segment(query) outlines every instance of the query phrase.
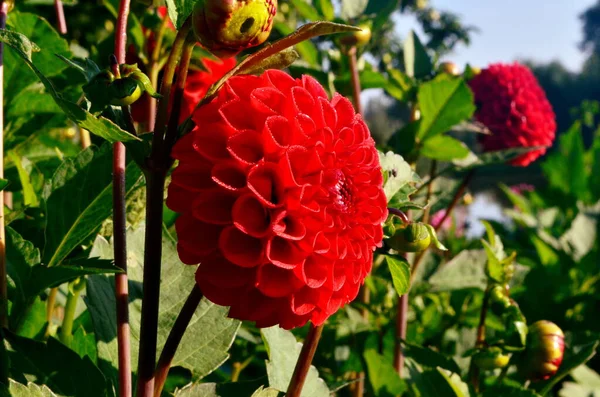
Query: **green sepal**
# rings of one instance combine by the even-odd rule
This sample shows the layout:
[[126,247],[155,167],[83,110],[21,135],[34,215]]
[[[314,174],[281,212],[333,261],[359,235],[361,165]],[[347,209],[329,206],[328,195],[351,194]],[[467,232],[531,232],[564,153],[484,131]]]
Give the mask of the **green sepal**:
[[427,224],[425,226],[430,234],[432,243],[434,244],[436,248],[443,251],[447,251],[448,250],[439,240],[437,236],[437,234],[435,230],[431,225]]
[[120,66],[121,76],[124,78],[130,78],[136,81],[139,85],[142,92],[146,92],[152,97],[158,99],[163,98],[154,88],[149,77],[144,74],[138,67],[137,64],[127,65],[129,64],[123,64]]

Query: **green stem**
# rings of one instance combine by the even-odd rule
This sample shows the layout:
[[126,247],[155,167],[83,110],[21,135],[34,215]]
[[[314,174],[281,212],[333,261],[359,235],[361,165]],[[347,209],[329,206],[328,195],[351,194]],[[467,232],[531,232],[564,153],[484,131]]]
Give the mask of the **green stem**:
[[73,325],[78,302],[80,294],[86,283],[84,278],[79,278],[69,283],[68,288],[69,291],[67,297],[66,305],[65,305],[63,322],[59,332],[59,340],[65,345],[70,347],[73,335]]

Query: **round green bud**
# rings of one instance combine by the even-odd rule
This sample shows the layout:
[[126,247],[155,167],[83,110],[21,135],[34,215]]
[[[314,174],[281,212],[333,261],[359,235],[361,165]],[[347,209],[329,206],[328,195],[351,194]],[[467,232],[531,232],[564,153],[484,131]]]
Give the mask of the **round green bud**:
[[388,240],[388,244],[394,249],[401,252],[420,252],[428,248],[432,241],[430,233],[426,225],[422,223],[411,223],[404,227],[398,228],[393,236]]
[[135,80],[128,78],[124,78],[120,79],[117,79],[112,83],[110,88],[111,92],[111,98],[109,104],[117,106],[127,106],[132,104],[138,100],[141,96],[143,92],[139,84]]
[[193,28],[196,36],[201,45],[218,57],[227,58],[234,56],[242,50],[259,45],[266,41],[272,29],[274,18],[277,12],[277,0],[199,0],[194,7],[192,18]]
[[496,369],[503,368],[507,366],[510,360],[510,356],[503,353],[502,349],[498,347],[491,347],[487,349],[480,351],[473,356],[473,360],[474,364],[478,367],[483,370],[491,370]]

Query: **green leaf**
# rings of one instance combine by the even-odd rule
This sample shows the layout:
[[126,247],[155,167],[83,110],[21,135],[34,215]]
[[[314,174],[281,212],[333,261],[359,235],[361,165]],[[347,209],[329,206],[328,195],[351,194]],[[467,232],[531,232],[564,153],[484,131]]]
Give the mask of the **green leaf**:
[[[202,378],[216,369],[228,358],[228,352],[241,322],[227,317],[228,308],[215,305],[203,299],[192,318],[171,366],[181,366],[192,371],[194,379]],[[158,349],[162,349],[176,318],[195,282],[194,275],[197,267],[183,265],[178,258],[175,242],[165,229],[163,236],[161,302],[159,318]],[[110,366],[117,368],[116,311],[114,280],[111,276],[88,277],[86,302],[92,319],[101,365],[107,374],[111,371]],[[130,319],[132,370],[136,371],[139,346],[143,268],[145,224],[141,221],[135,229],[128,230],[128,271],[130,299],[129,311]],[[91,255],[106,259],[113,258],[113,247],[103,238],[97,237]]]
[[500,396],[505,397],[540,397],[535,391],[518,386],[499,385],[495,385],[486,389],[483,393],[483,397],[496,397]]
[[198,0],[166,0],[167,10],[168,8],[168,14],[176,29],[179,30],[185,21],[192,13],[194,6]]
[[9,181],[5,179],[0,178],[0,191],[2,191],[9,185]]
[[305,0],[290,0],[290,3],[302,18],[309,21],[316,21],[321,19],[319,12],[309,3]]
[[485,273],[485,267],[487,259],[485,252],[482,250],[463,250],[433,275],[429,280],[434,291],[449,291],[474,288],[484,290],[487,284],[487,277]]
[[348,20],[356,18],[362,15],[366,9],[369,2],[369,0],[341,0],[341,15],[342,19]]
[[532,207],[529,201],[521,194],[517,193],[513,191],[507,186],[504,183],[499,184],[501,189],[514,206],[524,213],[532,214]]
[[272,388],[268,388],[264,389],[262,386],[261,388],[257,390],[253,395],[252,393],[252,397],[278,397],[280,393],[277,389]]
[[109,386],[101,371],[96,367],[88,357],[80,358],[77,354],[52,337],[45,343],[40,342],[18,336],[5,331],[9,358],[11,363],[10,368],[11,378],[19,379],[26,375],[42,382],[47,385],[56,393],[63,396],[74,397],[84,396],[89,397],[106,397],[109,393]]
[[592,164],[591,173],[589,179],[589,186],[592,196],[592,202],[600,200],[600,139],[596,138],[593,143],[591,148],[589,152],[591,153]]
[[388,81],[384,88],[391,96],[400,101],[409,101],[411,97],[414,92],[414,85],[410,78],[405,74],[399,70],[391,68],[387,70],[389,77]]
[[460,381],[460,377],[450,377],[441,370],[439,369],[433,369],[422,371],[418,370],[414,365],[409,365],[411,380],[415,382],[411,386],[416,397],[427,397],[431,396],[442,397],[464,397],[468,396],[468,389],[465,384]]
[[378,152],[381,166],[384,173],[384,191],[389,202],[401,189],[407,185],[414,184],[420,181],[419,176],[415,173],[407,162],[399,155],[390,151],[386,153]]
[[31,382],[28,383],[27,386],[16,382],[11,379],[9,380],[10,384],[9,387],[10,395],[13,397],[57,397],[46,385],[39,386]]
[[[33,56],[33,60],[39,67],[40,73],[50,77],[59,75],[67,66],[56,58],[55,53],[67,57],[71,56],[68,43],[65,39],[61,37],[47,21],[39,16],[31,13],[22,13],[15,11],[11,11],[7,21],[7,29],[29,37],[40,46],[36,48],[34,56],[29,52],[30,57]],[[19,53],[20,49],[9,48],[4,54],[4,89],[5,101],[10,102],[15,95],[37,80],[35,74],[25,68],[20,67]]]
[[596,246],[596,242],[598,223],[598,212],[588,212],[584,210],[577,215],[566,232],[560,237],[559,241],[564,251],[568,253],[577,263]]
[[454,373],[460,374],[460,369],[457,363],[452,358],[434,350],[404,341],[402,341],[404,354],[409,357],[422,366],[430,368],[435,368],[439,367]]
[[406,74],[410,77],[417,78],[422,78],[431,74],[433,69],[433,65],[431,59],[416,33],[412,30],[404,42],[404,62]]
[[452,137],[445,135],[438,135],[424,141],[423,146],[421,149],[421,154],[431,159],[443,161],[448,161],[465,158],[470,152],[467,146],[462,142]]
[[25,206],[31,206],[35,207],[39,205],[39,201],[37,197],[36,193],[31,182],[30,176],[27,172],[23,166],[22,162],[22,158],[14,151],[9,151],[8,156],[15,166],[16,166],[21,184],[23,189],[23,193]]
[[[319,55],[317,47],[310,41],[306,40],[298,43],[294,47],[300,55],[301,58],[310,65],[314,66],[318,64]],[[274,28],[280,33],[285,36],[292,34],[294,31],[292,27],[285,23],[281,22],[275,22]],[[245,70],[244,72],[240,72],[240,74],[249,74]],[[277,56],[277,53],[268,57]],[[254,69],[254,66],[249,68],[250,70]]]
[[277,69],[279,70],[287,68],[295,62],[300,56],[296,50],[292,48],[289,48],[285,50],[265,59],[261,62],[253,67],[244,71],[244,74],[260,74],[264,73],[267,69]]
[[[44,249],[43,261],[50,267],[58,265],[76,248],[92,235],[112,213],[112,151],[110,145],[106,144],[99,149],[95,147],[87,148],[74,158],[66,159],[56,171],[51,182],[44,190],[44,195],[47,220],[45,232],[46,242]],[[126,169],[126,192],[130,193],[137,187],[141,177],[141,172],[136,164],[130,162]]]
[[368,377],[367,378],[373,390],[374,395],[382,397],[391,397],[403,394],[408,389],[405,383],[398,375],[398,374],[392,365],[381,355],[373,349],[368,349],[362,354],[366,364]]
[[576,346],[566,350],[564,359],[557,373],[550,379],[534,384],[533,387],[541,396],[544,396],[551,391],[554,386],[563,378],[568,375],[571,371],[590,360],[595,355],[597,347],[600,345],[600,341],[596,341],[580,346]]
[[399,296],[406,294],[410,289],[410,277],[411,273],[410,266],[404,258],[397,256],[393,257],[386,254],[385,259],[389,269],[392,277],[392,281],[394,288]]
[[[263,389],[264,384],[268,381],[264,377],[256,380],[230,383],[202,383],[192,384],[174,392],[176,397],[251,397],[249,396],[256,397],[253,392],[271,392],[272,388]],[[270,394],[257,395],[261,397],[271,397]]]
[[331,0],[313,0],[313,4],[314,6],[324,18],[325,20],[329,21],[333,20],[335,16],[334,11],[334,7]]
[[[275,326],[273,327],[261,329],[261,333],[266,346],[269,358],[267,362],[267,371],[270,387],[274,388],[285,393],[290,382],[297,361],[300,354],[301,346],[297,341],[294,335],[290,332]],[[327,397],[330,393],[324,381],[319,378],[317,369],[311,366],[300,397]]]
[[463,79],[457,78],[451,78],[445,75],[440,75],[433,80],[421,85],[418,92],[418,101],[422,116],[418,136],[423,141],[443,133],[447,131],[455,125],[471,117],[475,110],[475,106],[473,102],[473,95]]
[[465,170],[489,165],[502,164],[507,163],[520,156],[533,150],[539,149],[542,147],[531,147],[525,148],[513,148],[504,150],[487,152],[477,155],[471,152],[466,158],[452,161],[460,169]]
[[79,327],[75,332],[71,341],[70,348],[78,354],[82,358],[88,356],[95,364],[97,361],[98,355],[97,351],[95,335],[86,333],[82,327]]
[[[580,122],[576,122],[568,131],[560,136],[558,150],[548,156],[542,164],[542,170],[548,179],[550,186],[570,196],[585,200],[589,197],[588,184],[587,180],[588,176],[584,162],[584,149]],[[568,163],[568,167],[564,166]]]
[[44,85],[46,89],[67,116],[70,119],[76,123],[82,128],[86,129],[112,143],[121,141],[124,142],[135,140],[139,140],[139,138],[124,130],[111,121],[103,117],[96,117],[77,105],[64,99],[56,90],[50,81],[34,64],[31,57],[33,52],[39,51],[39,47],[22,34],[5,30],[0,30],[0,40],[8,45],[16,51]]

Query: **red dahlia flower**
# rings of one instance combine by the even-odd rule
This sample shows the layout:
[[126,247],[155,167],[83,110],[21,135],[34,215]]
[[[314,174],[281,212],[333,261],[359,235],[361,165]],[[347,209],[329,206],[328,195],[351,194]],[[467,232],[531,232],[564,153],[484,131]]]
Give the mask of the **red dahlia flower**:
[[[476,118],[491,131],[492,135],[482,135],[480,141],[486,151],[500,150],[519,147],[551,146],[555,137],[556,125],[554,112],[542,89],[530,69],[517,63],[511,65],[503,64],[493,64],[472,79],[469,84],[474,94],[477,107]],[[546,152],[546,147],[528,152],[511,161],[512,166],[526,166]]]
[[197,127],[174,146],[173,157],[179,161],[169,186],[167,206],[181,214],[176,223],[179,256],[185,264],[200,264],[195,278],[206,297],[217,304],[231,306],[229,315],[234,318],[253,321],[260,327],[278,325],[287,329],[304,325],[309,320],[318,325],[355,297],[372,265],[373,251],[382,242],[382,223],[387,216],[386,199],[382,186],[383,179],[375,144],[363,119],[355,113],[350,102],[339,94],[329,101],[326,92],[316,80],[307,76],[297,80],[280,71],[271,70],[260,76],[238,76],[230,79],[213,100],[192,115]]

